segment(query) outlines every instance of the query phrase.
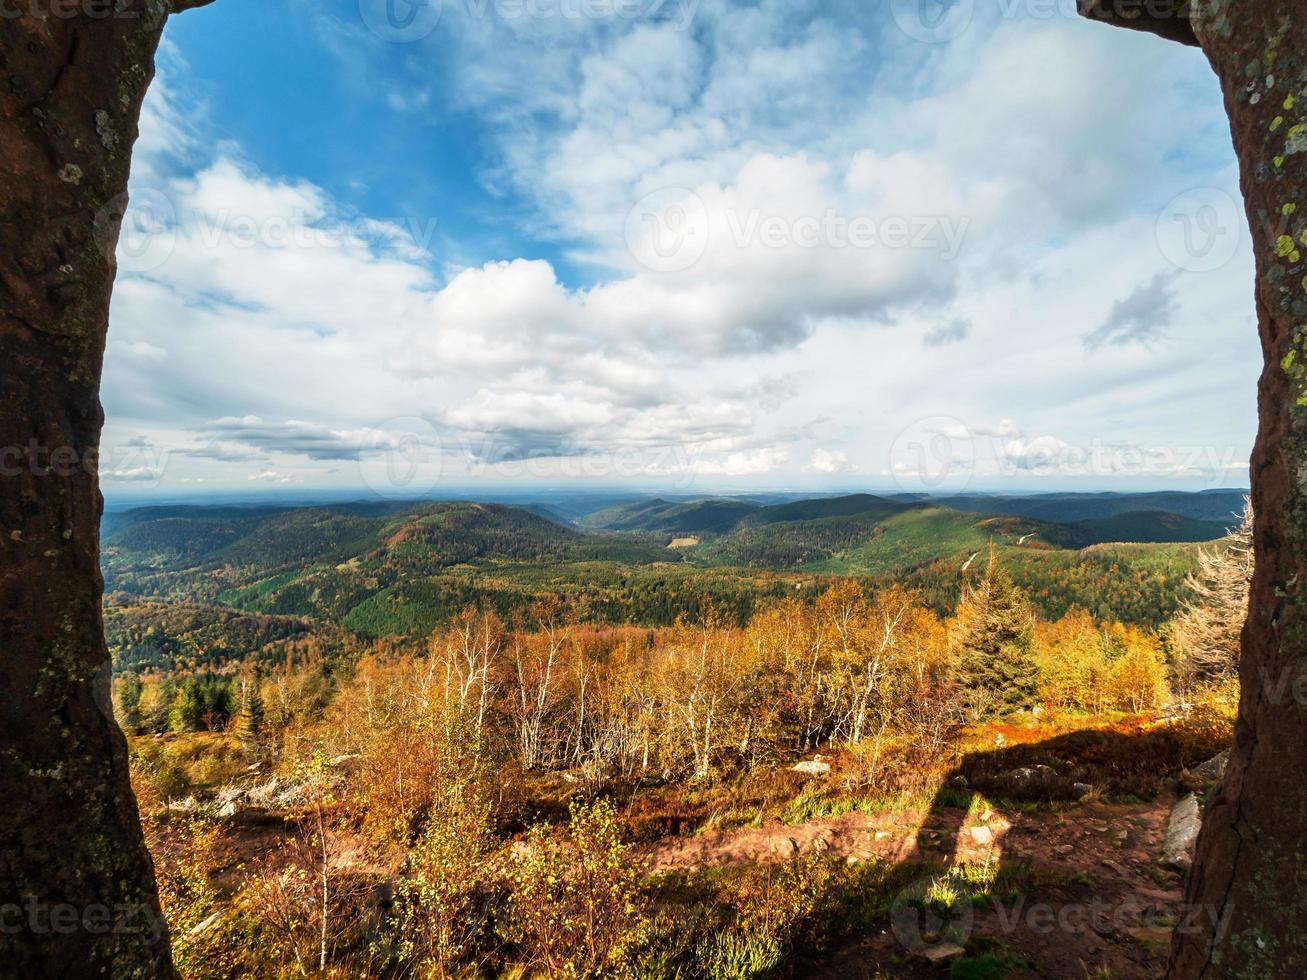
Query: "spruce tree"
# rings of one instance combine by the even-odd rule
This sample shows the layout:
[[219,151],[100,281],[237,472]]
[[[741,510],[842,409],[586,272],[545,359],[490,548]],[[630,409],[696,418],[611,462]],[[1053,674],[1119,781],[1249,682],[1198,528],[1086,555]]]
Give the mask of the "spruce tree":
[[242,748],[249,752],[256,750],[264,728],[264,706],[257,676],[247,675],[240,679],[234,724],[234,733]]
[[958,677],[973,715],[997,714],[1029,709],[1036,704],[1037,669],[1033,654],[1033,617],[1028,599],[999,564],[996,553],[992,550],[983,578],[965,588],[959,611],[959,626],[957,635]]

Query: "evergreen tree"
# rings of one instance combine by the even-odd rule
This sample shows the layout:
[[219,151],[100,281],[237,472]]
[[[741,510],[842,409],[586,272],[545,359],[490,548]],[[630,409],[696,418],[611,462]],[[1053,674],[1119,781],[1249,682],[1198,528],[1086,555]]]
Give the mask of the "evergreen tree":
[[198,682],[193,679],[187,679],[176,690],[168,715],[168,726],[171,731],[178,733],[194,732],[199,729],[206,710],[206,699]]
[[966,587],[959,609],[956,642],[959,681],[972,714],[977,716],[1029,709],[1036,704],[1038,671],[1033,652],[1033,615],[1026,595],[1000,566],[993,548],[984,576]]
[[115,717],[123,731],[132,734],[140,734],[142,725],[141,706],[143,687],[140,677],[135,674],[128,674],[119,680],[114,689]]
[[257,676],[247,673],[240,680],[237,695],[237,701],[234,722],[234,734],[241,745],[247,752],[256,749],[264,729],[264,705]]

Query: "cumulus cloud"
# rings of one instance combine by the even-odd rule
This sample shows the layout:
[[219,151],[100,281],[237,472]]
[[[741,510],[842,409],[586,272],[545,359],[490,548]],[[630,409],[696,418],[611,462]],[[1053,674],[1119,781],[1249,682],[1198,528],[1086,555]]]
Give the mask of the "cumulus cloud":
[[814,451],[809,461],[807,469],[812,472],[826,474],[832,474],[845,471],[849,468],[848,454],[842,451],[820,448]]
[[[687,32],[672,19],[563,22],[466,16],[458,5],[401,67],[356,24],[342,19],[323,35],[396,113],[460,111],[475,119],[489,159],[474,176],[504,206],[483,221],[514,226],[494,259],[463,262],[437,246],[433,221],[364,214],[350,198],[351,181],[318,182],[256,166],[239,145],[214,140],[202,106],[175,94],[186,73],[166,49],[161,84],[151,89],[133,180],[134,202],[153,205],[115,292],[104,392],[112,429],[151,428],[177,448],[176,479],[202,479],[255,461],[278,479],[333,475],[326,464],[358,460],[385,443],[388,419],[428,420],[452,465],[492,476],[513,461],[621,459],[623,476],[664,475],[680,469],[723,479],[883,470],[888,446],[924,418],[1004,421],[935,426],[950,437],[1013,444],[1018,475],[1052,445],[1022,432],[1059,432],[1073,447],[1111,430],[1147,445],[1169,432],[1219,445],[1246,443],[1253,416],[1234,395],[1212,398],[1213,379],[1256,377],[1256,339],[1227,330],[1246,310],[1247,252],[1218,274],[1138,280],[1138,269],[1157,267],[1155,223],[1163,203],[1189,184],[1236,186],[1216,88],[1198,55],[1060,21],[984,20],[954,45],[907,45],[877,4],[704,4]],[[1183,316],[1196,341],[1187,357],[1160,359],[1146,344]],[[1103,309],[1102,295],[1125,297],[1086,335],[1083,310]],[[1141,84],[1157,95],[1144,101],[1124,97]],[[1083,349],[1116,348],[1087,365]]]

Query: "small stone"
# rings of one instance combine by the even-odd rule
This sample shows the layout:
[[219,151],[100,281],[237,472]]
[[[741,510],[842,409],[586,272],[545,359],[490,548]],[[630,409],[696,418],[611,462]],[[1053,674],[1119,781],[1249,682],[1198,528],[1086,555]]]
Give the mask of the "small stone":
[[799,843],[793,838],[783,838],[772,843],[772,850],[775,855],[781,858],[786,859],[792,858],[798,855],[800,851]]
[[189,932],[189,936],[194,937],[201,935],[219,923],[223,917],[223,913],[220,911],[213,913],[195,926]]
[[994,839],[993,831],[988,826],[974,826],[970,828],[970,835],[977,844],[988,845],[992,843]]
[[933,965],[947,963],[965,954],[965,949],[954,943],[944,942],[929,947],[924,950],[922,955]]

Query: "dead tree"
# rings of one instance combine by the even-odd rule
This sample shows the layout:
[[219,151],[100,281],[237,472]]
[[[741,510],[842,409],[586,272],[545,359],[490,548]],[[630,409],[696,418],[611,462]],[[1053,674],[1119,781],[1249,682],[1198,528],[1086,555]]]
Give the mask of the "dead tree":
[[1219,78],[1231,124],[1256,261],[1255,298],[1264,363],[1258,394],[1260,425],[1251,463],[1255,566],[1240,656],[1241,700],[1236,739],[1225,780],[1209,802],[1186,895],[1190,914],[1175,936],[1169,975],[1176,977],[1307,977],[1307,796],[1307,469],[1307,173],[1307,3],[1302,0],[1080,0],[1082,14],[1111,24],[1148,31],[1201,48]]

